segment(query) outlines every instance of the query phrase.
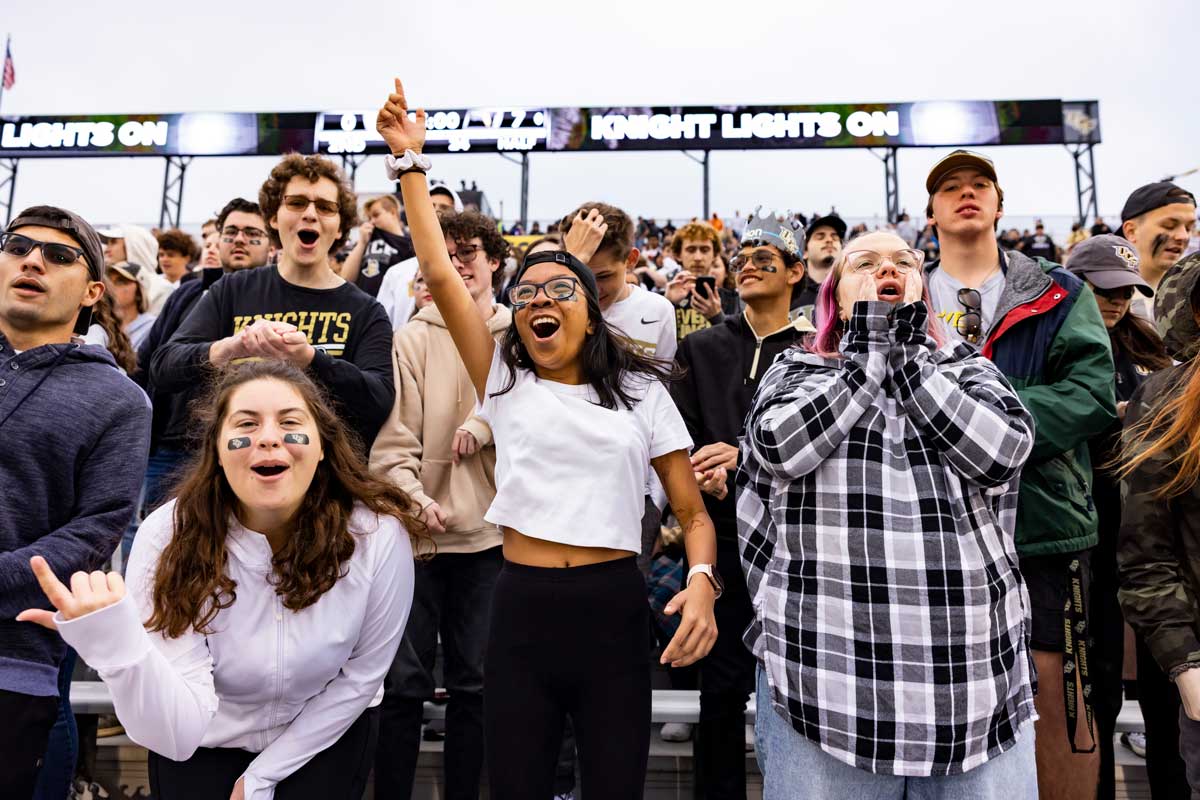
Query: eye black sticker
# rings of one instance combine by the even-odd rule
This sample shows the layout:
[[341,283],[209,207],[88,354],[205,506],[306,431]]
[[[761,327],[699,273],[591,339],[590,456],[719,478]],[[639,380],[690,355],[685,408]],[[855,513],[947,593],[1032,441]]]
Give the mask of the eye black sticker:
[[227,445],[229,450],[238,450],[250,447],[251,443],[250,437],[237,437],[229,440]]
[[308,445],[310,442],[308,435],[301,433],[289,433],[284,435],[283,439],[284,443],[302,445]]

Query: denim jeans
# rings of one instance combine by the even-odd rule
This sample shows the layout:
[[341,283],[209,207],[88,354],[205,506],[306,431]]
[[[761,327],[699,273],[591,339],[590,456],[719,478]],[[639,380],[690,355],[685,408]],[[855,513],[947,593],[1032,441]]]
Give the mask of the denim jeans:
[[1037,800],[1038,795],[1033,725],[1028,725],[1013,748],[968,772],[949,776],[909,777],[874,774],[851,766],[824,752],[820,747],[798,732],[773,707],[766,677],[760,665],[757,677],[756,747],[764,784],[763,800],[801,800],[805,798],[853,798],[857,800]]
[[78,754],[78,733],[70,702],[70,685],[77,659],[76,651],[68,647],[59,671],[58,686],[59,692],[57,717],[49,735],[46,752],[37,779],[33,800],[63,800],[67,797],[75,771]]
[[147,516],[167,499],[166,496],[179,476],[179,471],[189,458],[190,452],[160,446],[149,456],[142,489],[136,513],[124,533],[121,541],[122,566],[127,563],[136,532],[142,521]]
[[484,758],[483,709],[484,655],[487,643],[493,590],[503,562],[500,546],[480,552],[439,554],[427,561],[416,561],[413,605],[400,646],[385,681],[375,771],[375,797],[402,800],[411,796],[419,749],[424,700],[432,699],[435,686],[434,672],[439,632],[444,656],[443,669],[448,696],[444,756],[445,799],[454,800],[478,799]]

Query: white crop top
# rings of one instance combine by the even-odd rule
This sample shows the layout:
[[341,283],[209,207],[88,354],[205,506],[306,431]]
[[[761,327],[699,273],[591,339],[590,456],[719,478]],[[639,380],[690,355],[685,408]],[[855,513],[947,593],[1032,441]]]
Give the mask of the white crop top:
[[515,385],[508,393],[492,396],[507,384],[510,372],[496,347],[490,369],[481,411],[492,427],[496,446],[496,495],[484,519],[538,539],[577,546],[611,548],[637,553],[641,550],[641,524],[650,460],[677,450],[690,450],[693,445],[679,412],[661,381],[630,378],[633,396],[642,398],[633,409],[610,410],[599,405],[596,393],[589,384],[572,385],[540,380],[532,370],[517,369]]

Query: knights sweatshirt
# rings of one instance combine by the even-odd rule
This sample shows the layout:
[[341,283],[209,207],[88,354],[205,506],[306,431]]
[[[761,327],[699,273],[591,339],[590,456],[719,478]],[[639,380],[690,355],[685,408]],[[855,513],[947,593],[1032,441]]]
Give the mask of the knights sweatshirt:
[[17,353],[0,333],[0,690],[35,696],[57,696],[58,667],[66,648],[58,634],[32,623],[15,621],[16,615],[28,608],[52,609],[28,564],[33,555],[42,555],[60,580],[67,583],[74,572],[101,569],[113,552],[133,514],[146,467],[152,410],[144,393],[118,369],[108,350],[92,345],[46,345]]

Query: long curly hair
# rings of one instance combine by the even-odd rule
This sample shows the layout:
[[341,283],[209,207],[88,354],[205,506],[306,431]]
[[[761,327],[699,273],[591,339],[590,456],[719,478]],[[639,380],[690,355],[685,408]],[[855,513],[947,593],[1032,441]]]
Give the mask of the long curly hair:
[[295,612],[312,605],[344,575],[344,565],[356,548],[355,536],[348,526],[356,502],[378,515],[398,518],[411,538],[414,552],[432,550],[432,540],[411,497],[394,485],[371,475],[353,446],[344,424],[337,418],[319,388],[300,369],[279,360],[264,360],[237,365],[218,374],[208,400],[194,404],[203,431],[198,455],[176,488],[172,538],[161,553],[152,587],[153,611],[145,626],[174,638],[190,629],[206,634],[218,613],[235,603],[237,585],[226,572],[228,530],[239,504],[218,460],[218,440],[234,390],[252,381],[271,380],[286,384],[301,395],[315,422],[324,452],[298,513],[296,529],[273,558],[272,582],[285,607]]
[[92,321],[103,329],[107,336],[107,348],[119,367],[132,377],[138,367],[137,355],[128,336],[125,332],[120,321],[117,317],[113,300],[109,293],[105,292],[92,308]]

